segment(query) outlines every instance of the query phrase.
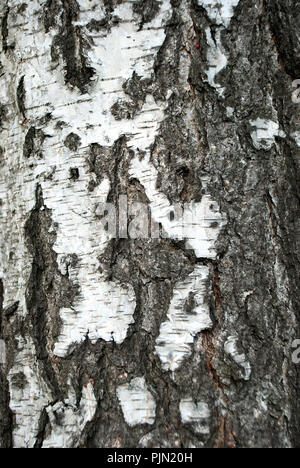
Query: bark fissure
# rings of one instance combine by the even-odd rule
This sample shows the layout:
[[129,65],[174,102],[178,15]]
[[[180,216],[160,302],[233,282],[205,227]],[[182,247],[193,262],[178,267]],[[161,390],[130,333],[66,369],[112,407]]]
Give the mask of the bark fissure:
[[5,12],[2,18],[1,26],[2,38],[2,45],[4,52],[7,52],[8,48],[7,37],[8,39],[8,25],[9,7]]
[[26,93],[25,88],[25,76],[22,76],[19,81],[19,83],[17,89],[17,102],[19,110],[21,114],[24,119],[26,118],[25,111],[26,111],[25,104]]
[[53,398],[60,400],[63,396],[63,391],[60,386],[57,370],[54,369],[53,353],[53,344],[59,335],[61,328],[61,319],[59,313],[59,307],[72,305],[75,298],[78,293],[78,287],[70,283],[68,279],[61,275],[56,266],[56,256],[52,248],[55,241],[51,238],[51,234],[47,240],[47,230],[51,225],[50,212],[45,208],[41,187],[37,185],[36,192],[36,205],[28,219],[25,226],[25,233],[28,243],[28,247],[33,258],[32,263],[32,270],[27,290],[26,301],[29,314],[32,321],[33,338],[36,350],[36,355],[38,362],[41,362],[45,379],[49,387],[53,393]]
[[65,64],[65,82],[73,86],[77,87],[82,94],[87,93],[87,87],[90,83],[95,73],[94,69],[89,65],[86,57],[85,52],[90,46],[88,39],[83,35],[82,28],[73,24],[78,18],[79,10],[79,6],[76,0],[61,0],[61,7],[59,8],[58,3],[51,0],[45,6],[45,29],[47,31],[56,24],[55,17],[62,7],[61,19],[62,25],[59,29],[59,34],[54,39],[52,46],[51,53],[53,61],[57,61],[58,55],[60,54]]
[[278,53],[280,62],[283,66],[286,73],[294,80],[298,79],[300,75],[300,63],[299,54],[300,50],[299,45],[299,29],[300,23],[298,14],[295,14],[297,10],[297,2],[292,0],[288,0],[285,2],[273,2],[270,0],[265,0],[264,4]]

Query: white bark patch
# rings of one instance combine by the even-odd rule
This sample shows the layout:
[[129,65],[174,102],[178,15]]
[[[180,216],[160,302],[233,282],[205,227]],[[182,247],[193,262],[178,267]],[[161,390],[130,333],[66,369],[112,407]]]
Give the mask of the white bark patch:
[[191,398],[181,399],[179,407],[182,421],[185,424],[191,424],[196,432],[200,434],[209,434],[210,430],[209,426],[210,412],[208,405],[204,402],[195,403]]
[[228,117],[232,117],[234,114],[234,108],[230,107],[226,107],[226,112]]
[[250,125],[257,128],[251,133],[251,137],[253,141],[254,147],[259,150],[270,150],[275,143],[275,137],[285,138],[286,134],[281,130],[280,130],[278,122],[276,122],[259,118],[254,121],[250,121]]
[[131,380],[131,382],[122,385],[117,388],[117,395],[120,402],[123,413],[126,423],[130,426],[135,426],[141,424],[153,424],[155,420],[156,405],[155,400],[147,387],[144,377],[138,377]]
[[290,290],[290,285],[287,272],[286,267],[280,259],[280,258],[277,254],[274,264],[273,269],[275,278],[277,295],[279,301],[280,301],[287,306],[291,314],[292,312],[291,301],[289,292]]
[[205,8],[210,19],[217,24],[223,24],[226,28],[230,25],[231,19],[234,15],[234,8],[238,5],[240,0],[218,0],[220,1],[212,0],[198,0],[198,5]]
[[[29,212],[34,208],[35,202],[35,186],[33,182],[33,177],[22,159],[22,132],[16,120],[11,128],[3,131],[2,134],[3,143],[8,141],[3,158],[3,164],[0,163],[0,220],[1,226],[0,247],[0,276],[3,280],[5,293],[4,298],[4,308],[8,307],[19,300],[19,307],[17,313],[24,316],[26,314],[25,297],[25,293],[31,270],[31,260],[28,250],[25,248],[24,227]],[[0,99],[3,103],[2,97],[7,93],[6,87],[0,88]]]
[[8,377],[10,392],[10,408],[13,412],[15,416],[15,427],[13,433],[13,446],[16,448],[33,448],[38,434],[40,416],[41,412],[51,401],[51,394],[44,382],[41,373],[38,362],[34,356],[35,350],[33,343],[28,338],[25,342],[23,338],[18,338],[18,352],[16,355],[14,365],[10,371]]
[[221,40],[221,30],[216,31],[215,40],[212,37],[211,31],[208,27],[206,30],[206,35],[208,47],[207,56],[207,60],[209,67],[207,71],[207,80],[210,85],[215,88],[220,96],[223,96],[225,88],[221,86],[217,81],[216,83],[216,78],[220,71],[227,66],[228,61],[226,56],[224,50]]
[[87,423],[91,421],[96,413],[97,403],[94,393],[92,383],[88,382],[82,389],[82,397],[78,408],[69,402],[65,404],[63,402],[59,402],[52,406],[47,406],[47,412],[49,417],[51,428],[51,432],[48,438],[45,439],[43,443],[43,448],[75,448],[79,441],[78,438],[84,429]]
[[61,190],[55,190],[51,183],[44,185],[44,196],[47,201],[47,206],[52,209],[53,221],[59,225],[55,247],[59,261],[69,255],[76,253],[79,260],[79,265],[69,272],[70,279],[80,285],[80,295],[71,308],[64,308],[60,311],[63,324],[62,332],[55,346],[54,353],[58,356],[65,356],[71,344],[80,343],[88,333],[90,340],[94,343],[100,338],[108,341],[114,339],[118,344],[125,339],[128,327],[133,321],[133,316],[135,308],[135,295],[132,287],[105,281],[99,270],[99,263],[97,259],[105,250],[108,244],[109,237],[104,230],[100,221],[95,220],[94,213],[98,203],[105,203],[110,189],[109,180],[105,179],[93,194],[89,194],[85,185],[89,179],[84,173],[85,168],[78,162],[77,167],[80,167],[81,178],[80,182],[65,184],[65,174],[69,164],[74,166],[74,157],[71,156],[67,164],[65,159],[62,169],[62,181]]
[[[150,161],[150,156],[149,154],[142,159],[136,157],[132,160],[129,171],[130,175],[138,179],[145,189],[146,194],[150,202],[151,214],[152,218],[156,223],[160,223],[169,238],[182,240],[186,238],[186,248],[194,250],[195,254],[198,258],[215,258],[216,254],[214,247],[218,236],[224,224],[224,218],[219,211],[218,205],[213,201],[209,195],[204,195],[200,203],[195,202],[184,205],[183,213],[177,213],[176,207],[169,202],[167,196],[157,190],[157,183],[158,173],[156,169]],[[170,213],[174,213],[174,219],[173,220]]]
[[241,366],[244,370],[244,380],[248,381],[250,379],[251,373],[251,367],[244,353],[239,353],[238,349],[237,348],[238,338],[231,336],[227,339],[227,340],[224,345],[225,352],[230,356],[237,365]]
[[[129,100],[122,87],[125,81],[135,72],[142,78],[150,78],[155,58],[165,39],[164,27],[172,11],[169,0],[162,2],[160,11],[154,20],[145,29],[139,30],[138,22],[133,13],[131,2],[126,2],[115,9],[114,14],[120,18],[120,22],[113,26],[110,33],[103,31],[89,35],[93,41],[93,46],[86,52],[91,66],[95,69],[97,77],[89,94],[78,96],[78,94],[62,85],[63,63],[57,72],[57,80],[53,81],[53,72],[51,68],[51,81],[49,76],[32,74],[31,79],[37,84],[38,89],[28,97],[28,105],[34,115],[41,112],[35,109],[37,100],[46,107],[50,107],[54,117],[71,123],[74,131],[81,128],[82,146],[95,142],[107,146],[111,145],[122,135],[132,136],[132,149],[143,146],[141,140],[147,146],[152,144],[154,136],[152,129],[156,129],[157,117],[155,111],[157,107],[154,103],[153,98],[148,97],[148,104],[134,120],[115,120],[110,111],[111,107],[119,100]],[[81,26],[85,26],[91,18],[87,18],[85,12],[81,15],[82,20],[75,23]],[[100,4],[93,14],[101,19],[102,9]],[[85,115],[85,124],[82,129],[82,115]],[[45,70],[49,70],[49,56]],[[29,102],[30,98],[36,102]]]
[[209,269],[204,266],[197,266],[193,272],[182,282],[176,284],[168,313],[168,320],[161,325],[159,337],[157,339],[156,351],[160,358],[164,369],[174,371],[179,367],[185,357],[191,355],[191,346],[197,333],[212,327],[212,323],[209,312],[209,306],[205,303],[206,285],[209,274]]

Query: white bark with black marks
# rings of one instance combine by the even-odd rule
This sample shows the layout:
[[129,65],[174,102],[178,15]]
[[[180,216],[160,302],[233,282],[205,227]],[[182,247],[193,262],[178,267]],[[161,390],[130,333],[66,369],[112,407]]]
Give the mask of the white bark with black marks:
[[[295,82],[300,76],[297,0],[222,0],[218,2],[202,0],[30,0],[1,0],[0,99],[0,341],[5,344],[5,363],[0,365],[0,447],[299,447],[299,366],[293,362],[293,344],[299,337],[300,278],[299,138],[300,130],[299,103],[295,102]],[[148,236],[138,237],[132,218],[138,206],[146,206]],[[104,204],[115,206],[116,238],[106,229]],[[129,227],[123,227],[120,200],[128,202]]]

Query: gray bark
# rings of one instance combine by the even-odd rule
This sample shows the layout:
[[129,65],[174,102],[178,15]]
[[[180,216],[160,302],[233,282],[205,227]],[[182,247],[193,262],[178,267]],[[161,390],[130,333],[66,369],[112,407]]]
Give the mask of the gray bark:
[[[1,29],[0,78],[0,338],[6,345],[6,361],[0,367],[0,447],[298,447],[300,438],[300,407],[299,366],[292,358],[294,341],[300,338],[300,237],[299,176],[300,114],[295,82],[300,77],[298,0],[160,0],[129,1],[45,0],[0,0]],[[159,239],[107,238],[97,208],[102,200],[116,205],[125,194],[130,208],[135,202],[147,203],[153,221],[161,223]],[[201,208],[195,227],[200,243],[173,239],[161,212],[177,204],[196,202]]]

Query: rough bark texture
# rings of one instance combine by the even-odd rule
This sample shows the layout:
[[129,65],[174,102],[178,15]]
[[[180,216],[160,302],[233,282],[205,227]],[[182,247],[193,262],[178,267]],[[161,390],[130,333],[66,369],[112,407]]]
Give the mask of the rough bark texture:
[[[300,105],[292,101],[293,80],[300,78],[299,34],[299,0],[135,0],[131,1],[113,0],[0,0],[1,27],[0,84],[0,338],[6,342],[7,360],[0,368],[0,447],[298,447],[300,439],[300,406],[299,367],[292,362],[292,342],[300,336],[300,197],[299,186]],[[153,222],[161,224],[158,239],[109,238],[102,224],[99,204],[106,201],[118,205],[119,197],[127,195],[129,208],[136,202],[147,203]],[[189,243],[172,238],[169,215],[175,203],[198,202],[197,240]]]

